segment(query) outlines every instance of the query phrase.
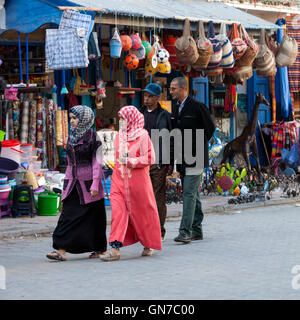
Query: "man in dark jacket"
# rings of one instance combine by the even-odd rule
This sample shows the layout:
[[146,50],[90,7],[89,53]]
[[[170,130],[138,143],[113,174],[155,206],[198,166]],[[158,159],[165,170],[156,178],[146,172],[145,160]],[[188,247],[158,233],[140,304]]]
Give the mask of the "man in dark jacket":
[[[166,164],[163,160],[163,152],[171,152],[164,148],[165,144],[160,137],[158,141],[159,146],[155,146],[155,140],[152,139],[156,151],[156,163],[150,167],[150,175],[155,196],[160,220],[162,241],[164,239],[166,231],[164,226],[167,213],[166,200],[166,177],[168,173],[172,172],[173,168],[173,164],[172,155],[170,155],[170,162]],[[170,114],[159,105],[159,100],[162,90],[159,84],[153,83],[149,83],[144,90],[144,105],[139,112],[143,113],[145,122],[144,127],[148,132],[151,138],[151,130],[155,129],[159,130],[166,129],[170,132],[172,130]]]
[[[215,126],[212,120],[208,109],[206,105],[194,99],[188,95],[187,88],[187,81],[183,78],[179,77],[172,80],[170,87],[170,93],[173,99],[177,99],[178,103],[174,111],[173,119],[174,123],[174,127],[180,130],[182,139],[181,146],[181,160],[177,167],[181,177],[183,189],[183,212],[178,236],[173,240],[177,242],[188,243],[192,240],[203,240],[202,226],[203,214],[198,190],[199,188],[203,167],[208,167],[208,143],[214,131]],[[204,161],[200,168],[199,163],[196,163],[197,159],[197,152],[203,155]],[[186,140],[186,144],[192,147],[189,149],[184,146],[184,134],[191,134],[192,139]],[[197,129],[204,129],[202,138],[197,137]],[[196,158],[195,164],[190,161],[186,160],[192,156]]]

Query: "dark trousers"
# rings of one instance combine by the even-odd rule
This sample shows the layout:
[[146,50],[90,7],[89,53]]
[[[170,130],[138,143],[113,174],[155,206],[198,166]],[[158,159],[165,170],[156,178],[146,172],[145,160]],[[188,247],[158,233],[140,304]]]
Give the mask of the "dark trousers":
[[183,210],[181,222],[179,232],[181,235],[190,236],[194,236],[202,234],[202,229],[203,213],[200,199],[199,192],[198,192],[201,179],[201,175],[189,175],[181,174],[181,178],[183,190]]
[[161,228],[161,234],[163,238],[166,232],[166,231],[164,227],[165,222],[167,213],[166,200],[166,178],[168,171],[168,165],[164,165],[160,166],[160,168],[156,165],[152,165],[150,168],[150,176],[157,205],[159,216]]

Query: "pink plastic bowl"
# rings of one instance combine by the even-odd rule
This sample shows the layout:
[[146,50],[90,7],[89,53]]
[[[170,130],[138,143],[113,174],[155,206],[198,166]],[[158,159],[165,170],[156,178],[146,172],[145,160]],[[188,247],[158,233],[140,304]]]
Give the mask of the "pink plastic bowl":
[[1,191],[0,194],[0,200],[7,200],[9,196],[11,190],[6,189],[5,191]]

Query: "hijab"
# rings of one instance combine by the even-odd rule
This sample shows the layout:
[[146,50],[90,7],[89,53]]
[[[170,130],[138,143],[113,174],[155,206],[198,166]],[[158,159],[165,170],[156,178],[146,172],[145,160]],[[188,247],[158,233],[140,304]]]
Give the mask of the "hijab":
[[124,106],[118,113],[118,115],[123,117],[126,121],[126,128],[120,128],[120,135],[122,139],[128,141],[132,141],[136,139],[140,136],[142,135],[144,126],[144,117],[142,113],[138,111],[138,109],[134,106]]
[[70,127],[69,141],[73,144],[77,143],[85,134],[92,126],[94,123],[94,113],[92,109],[90,107],[82,105],[78,105],[76,106],[75,106],[70,109],[70,113],[73,113],[79,120],[77,125],[74,129]]

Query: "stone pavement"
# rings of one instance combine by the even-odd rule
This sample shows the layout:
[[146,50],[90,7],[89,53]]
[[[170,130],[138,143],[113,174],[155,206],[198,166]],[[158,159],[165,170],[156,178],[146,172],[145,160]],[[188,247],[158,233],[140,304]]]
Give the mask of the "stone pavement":
[[[26,236],[45,235],[53,232],[58,220],[59,216],[36,216],[33,218],[27,216],[12,218],[5,216],[0,219],[0,240],[2,239]],[[233,212],[242,209],[267,206],[272,205],[286,204],[300,202],[300,197],[290,198],[284,198],[280,197],[281,192],[277,191],[278,192],[273,192],[271,200],[235,205],[228,205],[227,201],[232,197],[216,196],[217,195],[208,196],[201,196],[201,200],[204,214],[216,213]],[[168,219],[180,218],[182,210],[182,204],[172,204],[168,206]],[[107,211],[107,218],[108,224],[110,224],[111,218],[111,214],[110,207],[106,207]]]
[[[300,210],[294,203],[287,205],[268,206],[244,210],[240,208],[233,213],[221,214],[207,214],[203,222],[204,240],[191,242],[187,245],[177,244],[172,240],[178,234],[179,221],[167,221],[166,226],[167,232],[162,251],[156,251],[153,257],[141,257],[142,246],[137,244],[121,249],[121,260],[114,262],[104,262],[97,259],[87,259],[88,254],[67,255],[68,261],[62,262],[50,261],[45,256],[51,249],[52,242],[51,237],[23,238],[0,241],[0,265],[6,269],[6,290],[0,290],[0,299],[40,299],[102,299],[109,306],[120,299],[132,300],[149,299],[165,300],[224,299],[239,299],[243,300],[254,299],[300,299],[300,233]],[[195,306],[201,307],[195,300]],[[103,312],[100,306],[97,312]]]

